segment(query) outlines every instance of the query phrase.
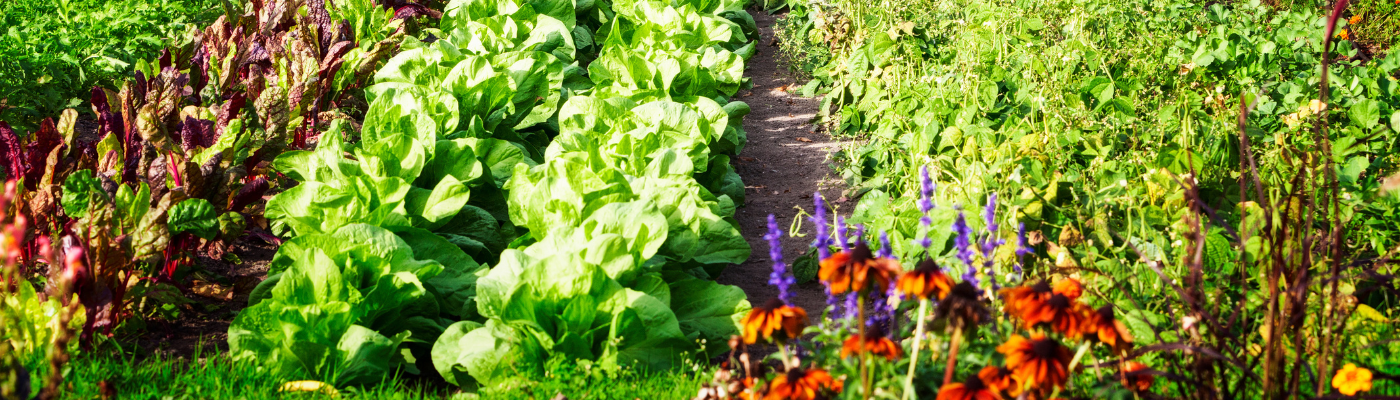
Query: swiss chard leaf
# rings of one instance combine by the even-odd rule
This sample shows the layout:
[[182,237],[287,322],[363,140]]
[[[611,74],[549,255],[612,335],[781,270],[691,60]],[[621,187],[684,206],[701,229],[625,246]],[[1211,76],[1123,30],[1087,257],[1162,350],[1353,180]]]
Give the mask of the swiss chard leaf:
[[203,239],[210,240],[216,237],[220,234],[218,223],[218,215],[211,204],[207,200],[195,198],[185,200],[172,206],[168,212],[169,214],[167,225],[171,235],[187,232]]

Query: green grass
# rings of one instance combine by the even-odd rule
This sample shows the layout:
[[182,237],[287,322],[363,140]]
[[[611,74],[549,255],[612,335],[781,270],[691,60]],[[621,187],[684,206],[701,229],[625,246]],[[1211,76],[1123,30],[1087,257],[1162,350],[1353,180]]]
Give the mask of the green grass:
[[588,366],[556,358],[547,363],[545,376],[537,379],[524,379],[496,388],[487,388],[481,391],[479,398],[517,400],[550,399],[561,393],[572,399],[621,400],[644,399],[688,399],[694,397],[698,390],[713,374],[713,367],[686,363],[690,367],[652,373],[647,373],[625,368],[612,377]]
[[[317,393],[279,393],[278,388],[285,382],[303,378],[278,376],[259,369],[256,363],[232,360],[225,355],[202,358],[174,359],[158,357],[138,361],[116,357],[80,357],[69,365],[66,398],[101,398],[100,382],[107,382],[121,399],[173,399],[244,400],[328,397]],[[625,370],[612,377],[595,370],[563,362],[551,362],[546,376],[533,379],[522,378],[502,387],[485,388],[476,393],[466,393],[437,380],[400,377],[372,387],[340,389],[340,398],[389,399],[471,399],[546,400],[561,392],[571,399],[625,400],[640,399],[657,400],[690,398],[711,375],[709,367],[696,367],[686,371],[676,370],[653,373]]]
[[1354,24],[1348,23],[1347,29],[1355,34],[1360,41],[1375,45],[1378,51],[1384,53],[1400,42],[1400,2],[1377,0],[1375,1],[1356,1],[1352,3],[1351,14],[1358,23]]
[[192,29],[201,28],[219,16],[223,9],[220,0],[112,0],[8,0],[0,3],[0,39],[0,120],[27,127],[44,118],[57,115],[62,109],[79,106],[86,102],[90,88],[95,85],[114,88],[128,77],[136,61],[155,59],[163,47],[186,38]]

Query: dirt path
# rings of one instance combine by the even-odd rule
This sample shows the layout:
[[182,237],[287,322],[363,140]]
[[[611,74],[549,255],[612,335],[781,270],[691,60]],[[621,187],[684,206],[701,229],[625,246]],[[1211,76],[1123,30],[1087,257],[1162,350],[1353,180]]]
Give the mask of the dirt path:
[[[804,220],[803,229],[809,236],[796,238],[786,236],[799,206],[811,213],[813,192],[820,191],[829,201],[840,197],[840,181],[828,165],[829,155],[839,149],[839,143],[830,140],[811,123],[820,102],[820,98],[804,98],[795,94],[804,82],[797,82],[787,68],[778,61],[778,47],[774,45],[775,16],[759,11],[751,11],[761,33],[757,54],[748,61],[747,75],[753,80],[753,89],[738,93],[736,99],[747,103],[753,109],[743,122],[749,141],[735,162],[736,171],[745,181],[747,204],[735,213],[743,233],[754,250],[748,262],[727,269],[718,279],[720,283],[736,285],[744,290],[754,305],[759,305],[777,295],[777,289],[767,284],[771,270],[768,244],[763,237],[767,230],[767,216],[774,213],[785,236],[782,241],[785,260],[790,264],[808,250],[811,239],[811,224]],[[818,282],[813,281],[798,286],[795,302],[815,318],[825,306],[825,296]]]

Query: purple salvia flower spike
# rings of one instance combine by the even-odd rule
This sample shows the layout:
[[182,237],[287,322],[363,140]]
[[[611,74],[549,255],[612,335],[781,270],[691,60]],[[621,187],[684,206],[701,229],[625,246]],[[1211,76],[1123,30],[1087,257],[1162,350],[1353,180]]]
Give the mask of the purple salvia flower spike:
[[840,299],[836,296],[832,294],[829,287],[824,286],[823,289],[826,296],[826,303],[828,307],[831,311],[831,315],[840,315],[842,305]]
[[[898,314],[897,307],[898,303],[903,300],[901,295],[897,289],[896,282],[891,281],[888,286],[886,292],[886,301],[884,304],[884,309],[887,321],[894,321]],[[897,334],[893,329],[888,330],[888,331],[892,338]]]
[[967,271],[962,277],[963,280],[973,284],[973,286],[980,286],[976,277],[977,267],[973,264],[972,235],[971,228],[967,225],[964,213],[960,212],[953,226],[953,230],[956,234],[955,245],[957,252],[957,257],[967,266]]
[[884,324],[886,315],[885,307],[888,302],[885,297],[883,291],[872,291],[869,292],[870,298],[870,312],[867,313],[865,323],[867,327],[871,327]]
[[782,253],[781,242],[782,232],[773,214],[768,215],[768,232],[764,237],[768,241],[770,248],[770,258],[773,262],[773,270],[770,275],[769,284],[777,287],[779,291],[779,300],[791,305],[793,298],[793,293],[789,290],[796,282],[795,278],[788,272],[787,267],[783,260]]
[[975,267],[969,267],[966,271],[961,277],[962,280],[969,283],[975,287],[978,287],[980,293],[980,281],[976,275],[977,272]]
[[877,251],[876,256],[882,258],[893,258],[892,249],[890,242],[889,237],[887,232],[882,230],[879,237],[881,248]]
[[814,215],[811,220],[815,226],[816,232],[816,237],[813,246],[817,248],[818,256],[819,260],[824,260],[830,256],[830,247],[832,243],[828,224],[827,224],[824,200],[819,192],[814,192],[813,196],[815,208]]
[[927,166],[923,166],[921,169],[921,196],[930,200],[928,208],[932,208],[931,198],[935,190],[936,186],[928,170]]
[[1014,272],[1018,275],[1022,273],[1022,266],[1024,263],[1024,257],[1029,254],[1033,253],[1028,243],[1026,236],[1026,228],[1023,222],[1018,225],[1018,246],[1016,250],[1016,254],[1018,261],[1014,268]]
[[848,251],[850,248],[848,238],[847,239],[848,228],[843,217],[839,215],[836,218],[836,231],[838,244],[842,251]]
[[999,229],[996,219],[997,196],[995,192],[989,194],[988,201],[984,210],[983,218],[987,226],[987,235],[981,244],[981,249],[984,259],[983,265],[985,272],[991,279],[991,286],[993,291],[999,290],[999,284],[996,279],[996,271],[994,268],[995,249],[1005,244],[1005,241],[997,237],[996,233]]
[[967,224],[963,213],[960,211],[952,227],[953,230],[956,235],[955,240],[955,244],[957,251],[957,257],[966,265],[970,267],[973,266],[972,235],[971,229]]
[[920,239],[914,241],[915,244],[924,248],[927,252],[931,246],[932,242],[930,237],[926,233],[924,237]]
[[[830,229],[826,219],[826,213],[824,200],[819,192],[813,192],[814,209],[814,214],[810,221],[815,225],[816,235],[813,245],[817,250],[819,261],[824,260],[830,257],[830,250],[833,240],[831,236]],[[831,294],[830,288],[824,286],[824,291],[827,297],[827,303],[833,314],[834,315],[839,312],[841,303],[837,297]]]
[[921,167],[921,185],[920,198],[918,202],[919,209],[923,215],[920,220],[922,225],[926,227],[932,225],[932,219],[927,215],[934,207],[932,196],[935,189],[935,185],[929,174],[927,167]]
[[929,213],[934,207],[932,196],[935,190],[935,185],[928,171],[927,166],[921,166],[921,185],[920,198],[918,202],[918,207],[922,214],[920,221],[921,226],[924,232],[923,237],[915,242],[915,244],[924,248],[927,253],[932,243],[929,233],[933,221]]
[[845,300],[843,317],[847,320],[852,320],[859,315],[857,309],[859,306],[857,292],[852,291],[847,294]]
[[988,232],[995,233],[999,228],[995,220],[995,213],[997,201],[997,197],[996,193],[991,193],[988,198],[988,201],[984,210],[983,216]]

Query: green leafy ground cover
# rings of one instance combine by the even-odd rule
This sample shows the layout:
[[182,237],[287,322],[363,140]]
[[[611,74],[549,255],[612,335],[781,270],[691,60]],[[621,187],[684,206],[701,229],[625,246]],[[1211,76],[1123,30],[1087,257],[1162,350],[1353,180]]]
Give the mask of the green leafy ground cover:
[[129,77],[137,61],[151,59],[162,49],[181,40],[223,13],[221,2],[214,0],[188,0],[166,1],[128,0],[111,1],[81,0],[44,1],[16,0],[0,3],[0,65],[0,119],[22,127],[35,126],[40,119],[56,115],[64,109],[85,104],[92,86],[117,87]]
[[[1287,351],[1314,369],[1354,362],[1391,374],[1400,371],[1400,349],[1394,342],[1393,318],[1400,313],[1400,301],[1392,275],[1397,267],[1388,260],[1400,247],[1400,188],[1396,185],[1400,130],[1400,53],[1363,55],[1351,40],[1335,34],[1327,97],[1319,95],[1329,3],[1278,7],[1258,2],[1016,0],[985,2],[934,0],[873,5],[862,1],[791,2],[782,37],[794,66],[815,77],[803,90],[809,95],[824,94],[821,116],[834,136],[854,139],[839,157],[841,173],[859,199],[848,222],[889,234],[892,254],[905,261],[922,254],[918,170],[927,166],[936,182],[930,252],[935,258],[961,272],[951,225],[962,207],[970,212],[990,202],[1009,213],[1002,229],[1023,224],[1038,260],[1021,271],[1011,246],[976,256],[989,267],[966,265],[967,276],[1010,283],[1076,277],[1084,281],[1094,307],[1111,304],[1140,344],[1208,346],[1247,367],[1218,375],[1182,367],[1171,351],[1140,351],[1139,362],[1193,379],[1219,379],[1219,390],[1249,393],[1280,389],[1249,377],[1270,373],[1299,375],[1305,392],[1328,393],[1330,374],[1269,363],[1268,346],[1283,346],[1266,331],[1279,317],[1277,273],[1311,277],[1291,312],[1296,317]],[[1357,2],[1343,10],[1337,29],[1353,28],[1364,41],[1366,29],[1386,30],[1387,2]],[[1302,238],[1274,230],[1284,226],[1312,233],[1335,226],[1340,235],[1323,254]],[[980,343],[974,366],[959,366],[956,376],[975,375],[982,365],[995,365],[994,341]],[[1191,338],[1180,313],[1229,321]],[[1169,378],[1181,396],[1205,395],[1197,384]],[[988,228],[981,218],[967,218],[975,232]],[[1093,378],[1084,373],[1076,387],[1094,388]],[[1319,264],[1293,266],[1305,252]],[[1391,40],[1383,34],[1369,38],[1371,43]]]
[[[116,358],[84,358],[74,361],[68,379],[74,383],[68,394],[72,398],[102,398],[105,392],[124,399],[223,400],[295,399],[319,399],[332,397],[320,392],[289,392],[280,390],[283,384],[296,379],[315,378],[275,374],[251,361],[240,362],[223,355],[204,357],[191,354],[192,358],[170,359],[153,358],[142,361]],[[429,381],[390,376],[387,380],[365,386],[339,389],[335,398],[356,399],[475,399],[546,400],[562,393],[570,398],[609,400],[658,399],[683,399],[691,397],[709,375],[706,369],[691,370],[679,369],[648,373],[627,369],[609,375],[597,369],[586,369],[557,358],[547,364],[547,373],[536,377],[514,381],[511,385],[472,395],[453,396],[451,387]]]
[[[1252,107],[1246,129],[1264,181],[1272,188],[1292,179],[1300,154],[1317,147],[1310,130],[1311,100],[1317,98],[1323,17],[1311,9],[1277,10],[1255,2],[1205,5],[1155,0],[1103,4],[1068,1],[971,3],[935,1],[883,10],[842,3],[843,8],[800,10],[788,24],[790,41],[820,43],[842,54],[814,72],[808,93],[827,92],[823,110],[835,134],[863,139],[843,153],[842,172],[863,195],[852,220],[890,231],[897,254],[915,254],[915,206],[917,182],[907,179],[927,164],[938,177],[942,204],[979,204],[994,192],[1017,213],[1017,220],[1055,242],[1077,235],[1094,243],[1075,251],[1075,258],[1116,274],[1130,274],[1118,256],[1129,242],[1147,244],[1151,254],[1171,255],[1180,236],[1185,200],[1174,179],[1193,173],[1206,199],[1229,221],[1238,221],[1240,151],[1237,125],[1241,94]],[[1394,225],[1397,203],[1379,184],[1396,169],[1400,122],[1400,55],[1392,54],[1366,62],[1345,59],[1357,53],[1347,41],[1338,41],[1328,116],[1332,131],[1349,239],[1362,246],[1360,254],[1380,254],[1400,245],[1400,226]]]

